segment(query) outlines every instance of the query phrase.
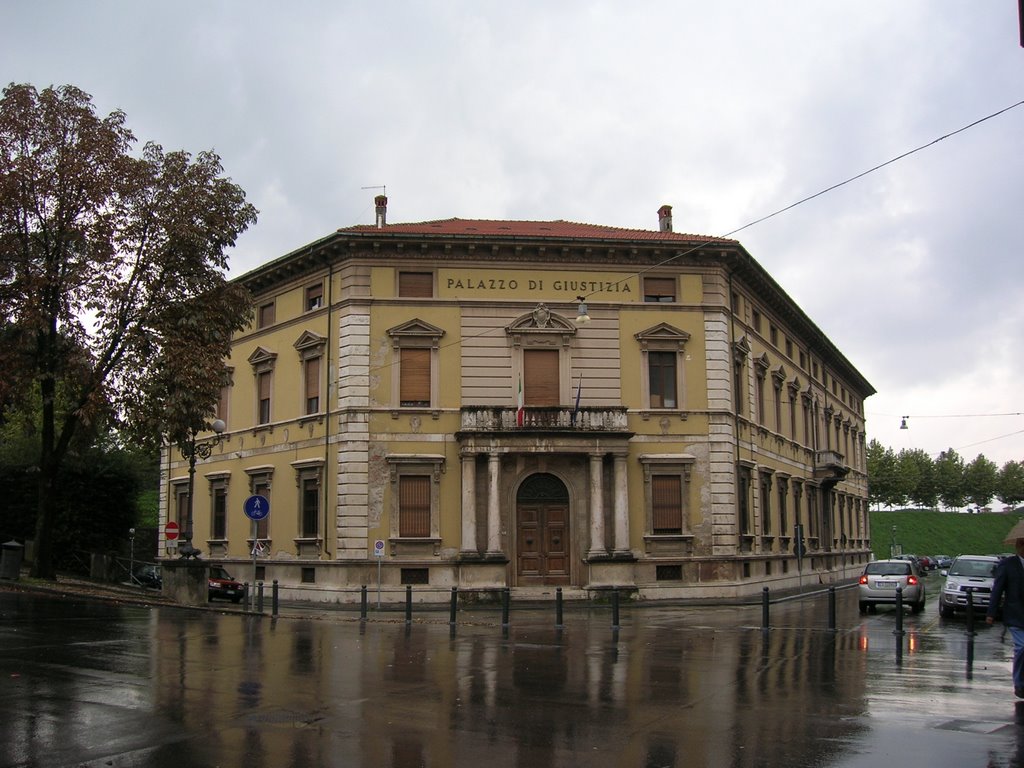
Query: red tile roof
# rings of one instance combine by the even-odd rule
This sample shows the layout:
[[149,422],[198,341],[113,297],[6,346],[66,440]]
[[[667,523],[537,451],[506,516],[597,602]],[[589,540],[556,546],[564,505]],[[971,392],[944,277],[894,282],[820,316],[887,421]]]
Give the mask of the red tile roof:
[[738,241],[724,238],[669,232],[629,229],[572,222],[563,220],[543,221],[477,220],[452,218],[425,222],[386,224],[382,229],[372,225],[360,225],[339,229],[339,233],[347,232],[365,234],[376,232],[383,234],[479,236],[603,240],[640,241],[662,241],[734,243]]

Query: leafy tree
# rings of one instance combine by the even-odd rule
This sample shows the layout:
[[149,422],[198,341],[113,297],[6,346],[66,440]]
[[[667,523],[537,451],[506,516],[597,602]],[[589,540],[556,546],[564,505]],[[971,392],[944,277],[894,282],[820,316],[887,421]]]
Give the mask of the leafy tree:
[[987,459],[983,454],[979,454],[973,461],[966,465],[964,472],[964,490],[968,500],[980,507],[987,506],[995,494],[997,486],[998,467],[995,463]]
[[946,451],[941,452],[935,463],[936,481],[939,499],[946,508],[962,507],[966,499],[966,493],[964,485],[964,460],[951,448]]
[[885,448],[877,440],[873,439],[867,445],[866,456],[869,481],[869,502],[878,506],[884,505],[890,507],[900,503],[901,493],[899,487],[899,479],[896,455],[891,448]]
[[186,310],[192,330],[188,359],[179,365],[189,375],[174,383],[180,392],[204,382],[196,400],[210,396],[209,382],[223,382],[226,339],[249,320],[250,302],[242,290],[226,282],[226,251],[257,218],[242,189],[223,176],[220,160],[215,153],[164,152],[159,145],[147,142],[137,156],[131,153],[136,141],[119,110],[103,118],[97,116],[89,95],[71,85],[37,91],[30,84],[5,87],[0,104],[0,327],[5,338],[0,355],[7,391],[0,390],[0,404],[22,398],[27,383],[36,388],[41,402],[38,495],[33,576],[54,577],[54,534],[60,500],[60,471],[75,436],[109,412],[141,430],[155,427],[166,404],[167,386],[152,383],[163,374],[171,351],[182,353],[180,327]]
[[1024,500],[1024,464],[1014,461],[1008,461],[1000,470],[997,477],[996,490],[996,495],[1004,504],[1015,506]]
[[905,449],[900,451],[898,458],[899,476],[901,481],[901,485],[906,488],[908,498],[918,506],[934,508],[938,501],[938,491],[936,483],[934,462],[926,452],[920,449]]

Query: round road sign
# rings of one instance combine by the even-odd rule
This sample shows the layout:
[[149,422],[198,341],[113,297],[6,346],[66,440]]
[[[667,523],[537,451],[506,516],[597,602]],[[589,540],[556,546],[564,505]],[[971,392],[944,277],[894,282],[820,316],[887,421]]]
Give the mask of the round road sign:
[[167,539],[172,541],[177,539],[179,535],[179,524],[175,521],[168,521],[165,525],[164,532]]
[[264,520],[270,514],[270,504],[268,499],[261,495],[251,495],[244,501],[244,514],[254,521]]

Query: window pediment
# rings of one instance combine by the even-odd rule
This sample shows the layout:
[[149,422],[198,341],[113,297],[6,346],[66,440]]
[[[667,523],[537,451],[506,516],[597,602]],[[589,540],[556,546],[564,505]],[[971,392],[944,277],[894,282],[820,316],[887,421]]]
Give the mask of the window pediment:
[[577,330],[576,326],[562,315],[550,311],[545,304],[541,303],[533,310],[521,316],[506,327],[506,333],[510,335],[525,333],[530,334],[544,333],[551,334],[566,334],[575,335]]
[[444,330],[418,318],[388,329],[387,333],[392,339],[392,343],[396,347],[411,343],[421,346],[438,346],[441,337],[445,334]]
[[568,347],[577,330],[576,325],[563,316],[552,312],[541,302],[532,312],[522,315],[505,328],[506,334],[514,347],[533,346],[557,346]]
[[273,365],[278,354],[259,345],[249,356],[246,360],[254,367],[258,367],[262,366],[269,367]]
[[309,330],[303,332],[293,345],[300,354],[307,351],[320,350],[326,345],[326,338]]
[[747,338],[745,335],[732,344],[733,355],[736,362],[740,362],[746,359],[751,354],[751,348]]
[[755,360],[755,364],[758,376],[763,378],[767,373],[770,367],[770,361],[766,353],[762,353],[760,357]]
[[690,334],[667,323],[660,323],[634,335],[640,343],[642,348],[673,349],[684,350],[686,342],[690,339]]

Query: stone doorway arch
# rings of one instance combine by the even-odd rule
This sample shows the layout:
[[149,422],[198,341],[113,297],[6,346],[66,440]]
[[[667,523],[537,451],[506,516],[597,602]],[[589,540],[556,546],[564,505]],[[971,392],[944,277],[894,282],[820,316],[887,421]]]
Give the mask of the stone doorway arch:
[[569,492],[564,482],[551,473],[536,473],[527,478],[519,488],[516,498],[516,584],[523,586],[550,585],[565,586],[571,583]]

